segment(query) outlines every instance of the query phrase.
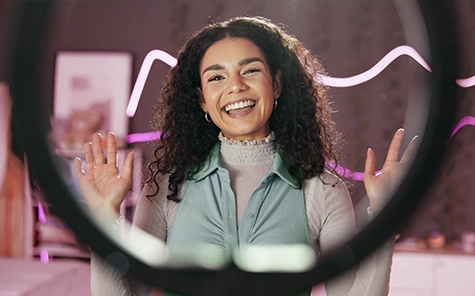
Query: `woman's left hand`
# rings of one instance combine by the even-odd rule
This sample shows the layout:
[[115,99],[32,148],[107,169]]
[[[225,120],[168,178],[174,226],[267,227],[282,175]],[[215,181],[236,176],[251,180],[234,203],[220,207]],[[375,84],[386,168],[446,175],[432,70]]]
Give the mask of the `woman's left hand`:
[[398,157],[401,143],[404,135],[404,129],[398,129],[394,135],[390,145],[384,165],[380,172],[375,173],[376,156],[373,150],[369,148],[367,152],[367,156],[365,164],[364,181],[365,188],[370,201],[370,207],[372,212],[375,213],[379,212],[385,205],[391,195],[402,180],[409,168],[416,153],[417,147],[416,143],[417,136],[413,138],[402,156],[400,161],[398,161]]

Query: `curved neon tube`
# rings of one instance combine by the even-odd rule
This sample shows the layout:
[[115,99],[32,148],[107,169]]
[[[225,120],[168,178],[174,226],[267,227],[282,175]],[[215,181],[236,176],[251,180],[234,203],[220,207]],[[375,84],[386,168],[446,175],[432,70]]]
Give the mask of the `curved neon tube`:
[[160,60],[167,64],[171,67],[175,66],[177,62],[176,58],[175,58],[166,52],[161,50],[152,50],[146,55],[139,71],[138,76],[131,94],[130,98],[129,103],[126,109],[126,115],[129,117],[134,117],[143,89],[152,65],[155,60]]
[[[431,72],[431,68],[414,48],[406,45],[402,45],[395,48],[387,54],[377,63],[373,67],[366,71],[357,75],[348,77],[340,78],[332,77],[321,75],[316,76],[315,79],[325,85],[332,87],[348,87],[357,85],[369,81],[380,73],[397,58],[403,55],[407,55],[411,57],[429,72]],[[147,78],[154,60],[161,60],[173,68],[177,62],[176,58],[164,51],[155,49],[149,52],[145,57],[141,67],[130,98],[126,111],[126,115],[130,117],[134,116]]]
[[[431,72],[431,68],[415,49],[406,45],[402,45],[393,49],[371,68],[364,72],[353,76],[340,78],[321,75],[316,76],[315,79],[326,86],[335,87],[351,87],[369,81],[378,75],[396,59],[403,55],[408,55],[428,71]],[[126,110],[126,115],[130,117],[134,116],[147,78],[154,60],[160,60],[172,67],[176,66],[177,60],[173,56],[161,50],[152,50],[145,57],[141,67]],[[156,140],[160,139],[161,131],[129,134],[125,139],[128,144],[140,142],[144,142]],[[364,172],[352,171],[339,165],[336,169],[341,176],[358,181],[362,181],[364,176]],[[471,125],[475,126],[475,117],[471,116],[467,116],[462,118],[454,129],[449,139],[462,127],[466,125]],[[475,85],[475,76],[463,79],[457,79],[456,83],[461,87],[467,88]]]
[[[131,134],[126,137],[126,142],[129,144],[139,142],[144,142],[156,140],[160,139],[161,131],[156,131],[158,132],[140,133]],[[363,181],[364,176],[364,172],[352,171],[349,169],[341,166],[337,166],[336,170],[340,176],[357,181]],[[463,126],[470,125],[475,126],[475,116],[466,116],[461,119],[455,127],[450,136],[449,139],[453,137]],[[329,167],[333,168],[335,167],[333,162],[329,162]],[[377,174],[380,171],[376,171]]]
[[314,78],[325,85],[332,87],[348,87],[357,85],[368,81],[372,79],[382,72],[386,67],[391,64],[394,60],[403,55],[407,55],[411,57],[418,63],[428,71],[431,72],[431,68],[415,49],[406,45],[396,47],[387,54],[377,63],[373,67],[366,71],[357,75],[343,78],[337,78],[320,75]]
[[453,137],[463,126],[470,125],[475,126],[475,117],[473,116],[465,116],[458,122],[450,136],[449,139]]
[[157,140],[159,140],[161,135],[161,131],[154,131],[156,132],[138,133],[130,134],[126,136],[125,141],[128,144],[140,142],[147,142]]
[[456,79],[456,84],[463,88],[467,88],[471,87],[475,85],[475,75],[473,76],[468,78],[462,79]]

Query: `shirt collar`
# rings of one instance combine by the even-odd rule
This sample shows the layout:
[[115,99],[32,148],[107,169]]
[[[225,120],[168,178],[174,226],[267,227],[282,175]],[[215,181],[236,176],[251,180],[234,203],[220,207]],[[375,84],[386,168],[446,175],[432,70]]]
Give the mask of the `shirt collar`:
[[205,160],[201,163],[201,167],[199,171],[194,174],[192,179],[195,181],[199,181],[203,179],[215,171],[220,168],[222,168],[219,158],[220,143],[218,142],[213,146]]
[[[295,188],[300,188],[302,182],[296,177],[291,174],[289,170],[290,164],[287,157],[278,149],[277,150],[276,155],[268,176],[275,174],[290,185]],[[202,162],[200,170],[194,174],[192,180],[196,182],[201,180],[217,170],[224,170],[221,164],[219,155],[220,151],[220,141],[213,146],[213,147],[205,160]]]
[[290,163],[286,155],[282,153],[280,149],[277,149],[276,157],[275,158],[269,174],[275,174],[285,181],[291,186],[295,188],[300,188],[302,183],[298,178],[291,174],[289,170],[290,168]]

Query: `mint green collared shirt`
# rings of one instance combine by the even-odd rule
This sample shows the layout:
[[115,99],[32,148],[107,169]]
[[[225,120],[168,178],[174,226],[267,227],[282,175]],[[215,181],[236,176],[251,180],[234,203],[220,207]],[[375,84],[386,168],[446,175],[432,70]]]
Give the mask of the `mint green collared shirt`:
[[239,228],[237,224],[236,202],[234,193],[231,188],[229,173],[219,162],[220,143],[212,148],[207,159],[203,162],[202,169],[194,175],[193,180],[187,180],[183,189],[175,218],[167,239],[167,244],[172,251],[174,247],[182,249],[189,247],[190,252],[197,244],[212,244],[222,251],[222,255],[231,259],[234,253],[239,247],[251,245],[282,244],[310,244],[302,182],[289,173],[288,164],[284,157],[278,150],[270,171],[253,191],[246,206]]

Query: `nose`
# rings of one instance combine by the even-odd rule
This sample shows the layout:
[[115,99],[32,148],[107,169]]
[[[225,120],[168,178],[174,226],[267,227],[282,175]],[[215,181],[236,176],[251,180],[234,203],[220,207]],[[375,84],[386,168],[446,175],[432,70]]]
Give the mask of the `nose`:
[[244,78],[240,75],[233,75],[228,77],[228,94],[237,93],[238,93],[247,89],[247,85],[244,80]]

